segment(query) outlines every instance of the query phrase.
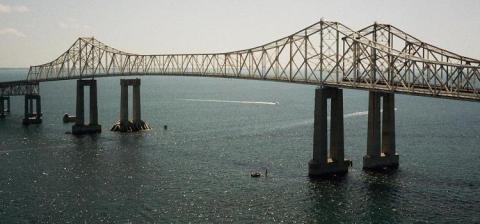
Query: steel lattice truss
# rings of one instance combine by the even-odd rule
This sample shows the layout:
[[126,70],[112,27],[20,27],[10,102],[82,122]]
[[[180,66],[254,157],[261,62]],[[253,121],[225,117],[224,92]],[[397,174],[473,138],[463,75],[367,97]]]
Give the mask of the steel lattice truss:
[[27,81],[22,81],[0,82],[0,96],[11,96],[30,95],[35,95],[39,93],[39,85],[37,81]]
[[423,42],[400,30],[393,26],[384,24],[374,24],[357,32],[337,22],[320,21],[289,36],[264,45],[244,50],[223,53],[199,54],[139,55],[117,50],[104,44],[93,38],[79,38],[68,50],[55,60],[46,64],[30,67],[27,81],[46,81],[114,76],[161,75],[202,76],[264,80],[270,80],[373,90],[478,101],[480,100],[480,61],[459,55]]

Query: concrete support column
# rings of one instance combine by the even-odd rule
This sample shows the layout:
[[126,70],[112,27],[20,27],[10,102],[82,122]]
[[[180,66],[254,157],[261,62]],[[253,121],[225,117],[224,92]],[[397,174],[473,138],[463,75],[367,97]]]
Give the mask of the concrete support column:
[[7,112],[10,113],[11,111],[10,97],[5,98],[7,99]]
[[[42,122],[41,115],[42,117],[41,106],[41,99],[40,95],[27,95],[29,94],[25,95],[25,109],[23,123],[25,125],[34,124],[38,124]],[[33,109],[34,108],[33,104],[33,100],[37,100],[35,105],[36,109],[36,113]]]
[[90,125],[98,125],[98,112],[97,93],[97,85],[96,80],[92,80],[92,82],[90,86]]
[[383,99],[383,105],[382,128],[382,152],[387,156],[396,154],[395,143],[395,120],[394,97],[394,93],[387,93],[389,94],[384,94]]
[[30,111],[29,106],[29,100],[28,95],[25,95],[24,102],[24,117],[26,120],[29,116]]
[[29,103],[29,114],[32,115],[34,114],[34,112],[33,99],[31,98],[28,99]]
[[[141,112],[140,89],[140,79],[121,79],[120,82],[121,86],[121,90],[120,115],[120,121],[111,128],[111,131],[129,132],[133,132],[150,129],[149,125],[141,119]],[[128,104],[128,87],[133,85],[133,98],[132,102],[133,106],[133,118],[132,122],[129,121]]]
[[[76,112],[75,123],[72,127],[72,134],[78,135],[82,134],[101,133],[101,127],[98,123],[98,118],[97,85],[96,80],[77,80]],[[89,85],[90,89],[90,99],[89,110],[90,120],[88,125],[85,124],[84,97],[84,87]],[[67,118],[64,117],[64,119],[70,119],[67,114]]]
[[[309,176],[311,177],[326,176],[334,174],[345,174],[348,170],[348,164],[352,163],[344,158],[344,139],[343,116],[343,91],[337,88],[321,87],[316,89],[315,94],[314,128],[313,151],[313,158],[309,163]],[[328,155],[328,132],[327,121],[328,123],[327,111],[328,99],[331,99],[331,116],[330,125],[331,129],[330,134],[330,159]]]
[[380,108],[381,99],[379,93],[370,91],[369,94],[368,120],[367,139],[367,156],[376,157],[380,156],[381,152],[380,144],[381,128],[381,118],[380,120],[381,113]]
[[0,118],[6,117],[5,116],[5,111],[4,106],[5,108],[5,102],[3,97],[0,97]]
[[133,85],[133,123],[137,123],[141,121],[141,110],[140,91],[140,82],[139,80],[138,84]]
[[327,164],[328,157],[327,134],[327,98],[328,100],[327,94],[328,88],[317,88],[315,91],[315,100],[314,119],[313,154],[313,161],[319,165],[324,166]]
[[330,127],[331,131],[330,136],[330,156],[333,162],[344,162],[344,124],[343,117],[344,119],[343,110],[343,90],[339,89],[335,89],[335,93],[333,95],[331,99],[331,118]]
[[84,86],[82,82],[82,80],[77,80],[77,86],[76,105],[76,125],[84,125],[85,121],[84,123],[85,116],[84,118]]
[[[370,91],[369,96],[368,130],[367,131],[367,154],[363,159],[363,168],[367,170],[383,170],[389,168],[398,168],[399,164],[399,157],[396,153],[395,146],[395,126],[394,93],[382,93]],[[383,114],[381,114],[381,103],[383,99]]]
[[129,121],[128,118],[128,85],[126,81],[127,80],[121,80],[121,93],[120,112],[120,125],[127,125]]
[[8,96],[0,96],[0,117],[5,117],[9,112],[10,114],[10,97]]
[[36,118],[39,119],[40,119],[42,115],[41,108],[41,99],[40,95],[37,95],[36,98]]
[[8,96],[6,97],[7,101],[7,112],[10,113],[10,97]]

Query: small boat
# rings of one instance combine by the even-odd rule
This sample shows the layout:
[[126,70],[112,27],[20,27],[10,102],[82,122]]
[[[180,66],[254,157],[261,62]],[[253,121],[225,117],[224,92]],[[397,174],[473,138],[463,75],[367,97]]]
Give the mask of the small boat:
[[251,177],[259,177],[262,175],[258,172],[252,172],[251,175]]
[[75,122],[76,120],[76,116],[72,116],[67,113],[65,113],[63,117],[63,122],[66,123]]

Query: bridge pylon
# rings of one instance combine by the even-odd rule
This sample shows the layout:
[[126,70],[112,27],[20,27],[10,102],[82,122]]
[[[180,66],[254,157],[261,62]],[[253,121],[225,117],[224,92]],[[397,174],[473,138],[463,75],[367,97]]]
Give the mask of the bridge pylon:
[[[120,79],[121,91],[120,116],[120,120],[111,128],[111,131],[128,132],[133,132],[150,129],[149,125],[141,119],[141,111],[140,88],[140,79]],[[131,122],[129,119],[128,104],[128,89],[129,85],[133,87],[133,101],[132,99],[133,107],[133,119]]]
[[[370,91],[369,96],[368,122],[367,141],[367,155],[364,156],[363,161],[363,170],[381,170],[387,168],[398,168],[399,164],[399,156],[396,152],[395,145],[395,118],[394,97],[394,93],[385,93]],[[383,106],[383,113],[381,113],[381,109]]]
[[[79,135],[83,134],[100,133],[101,131],[101,125],[98,124],[98,113],[97,88],[97,84],[96,80],[93,79],[89,80],[77,80],[77,85],[76,108],[76,114],[75,123],[72,127],[72,134]],[[89,93],[90,97],[89,108],[89,116],[90,120],[88,125],[85,124],[84,107],[84,87],[89,85]]]
[[[351,161],[344,158],[344,137],[343,104],[343,93],[342,89],[331,87],[320,87],[315,90],[315,101],[314,124],[313,149],[313,158],[309,163],[309,177],[316,177],[346,174]],[[328,100],[331,99],[330,117],[330,146],[328,151],[328,122],[327,118],[328,110]]]
[[[41,115],[42,117],[41,106],[41,99],[40,95],[36,94],[26,94],[25,97],[25,110],[23,122],[24,125],[34,124],[38,124],[42,122]],[[34,103],[35,100],[35,105]]]

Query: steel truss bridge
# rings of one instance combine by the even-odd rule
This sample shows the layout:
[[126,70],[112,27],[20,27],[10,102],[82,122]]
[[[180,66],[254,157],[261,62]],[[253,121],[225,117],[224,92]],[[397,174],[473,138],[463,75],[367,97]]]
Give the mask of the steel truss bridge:
[[111,47],[93,38],[79,38],[66,52],[51,62],[36,66],[31,66],[26,81],[33,82],[93,78],[111,76],[163,75],[202,76],[279,81],[370,90],[477,101],[480,100],[480,61],[451,52],[424,42],[401,30],[392,25],[376,23],[359,31],[355,31],[338,22],[320,21],[291,35],[254,48],[223,53],[146,55],[128,53]]
[[[313,145],[313,158],[309,163],[309,176],[319,176],[346,173],[351,162],[344,157],[343,88],[369,90],[369,99],[367,141],[367,152],[363,159],[363,169],[398,168],[400,156],[396,153],[395,138],[394,94],[399,93],[480,102],[480,61],[451,52],[424,42],[392,25],[375,23],[356,32],[341,23],[322,20],[291,35],[254,48],[222,53],[198,54],[174,54],[144,55],[128,53],[111,47],[93,38],[80,38],[65,52],[56,59],[43,65],[31,66],[26,80],[0,83],[0,118],[10,111],[10,100],[8,96],[17,95],[25,95],[25,113],[24,124],[32,124],[41,123],[42,116],[39,89],[39,82],[77,79],[76,116],[64,115],[64,121],[75,121],[71,134],[87,134],[101,132],[101,126],[98,122],[97,85],[95,78],[121,76],[164,75],[230,78],[277,81],[317,85],[321,86],[315,90],[315,99]],[[149,129],[148,124],[141,119],[140,79],[121,79],[120,121],[110,130],[123,132]],[[84,87],[90,87],[89,123],[85,124]],[[128,107],[128,88],[133,85],[133,119],[129,120]],[[328,100],[330,100],[330,121],[327,120]],[[7,102],[7,110],[4,110],[4,102]],[[327,122],[330,122],[330,133],[328,129]]]

